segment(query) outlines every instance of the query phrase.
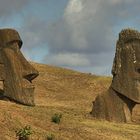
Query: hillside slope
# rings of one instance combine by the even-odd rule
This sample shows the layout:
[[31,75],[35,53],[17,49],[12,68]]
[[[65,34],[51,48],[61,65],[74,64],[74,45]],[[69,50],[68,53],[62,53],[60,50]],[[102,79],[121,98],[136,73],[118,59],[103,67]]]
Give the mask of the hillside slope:
[[[30,125],[33,130],[32,140],[45,140],[45,136],[50,133],[54,134],[56,140],[109,140],[139,140],[140,134],[140,106],[138,106],[134,109],[134,113],[133,117],[134,121],[132,124],[127,124],[111,123],[106,121],[102,121],[96,120],[88,114],[92,108],[92,102],[98,94],[108,89],[111,81],[111,77],[101,77],[89,74],[74,71],[56,67],[40,64],[35,63],[31,63],[40,73],[39,77],[32,82],[36,85],[35,94],[36,107],[29,107],[6,101],[0,101],[1,110],[0,111],[0,129],[1,133],[0,136],[0,140],[16,140],[15,131],[16,130],[23,127],[26,125]],[[62,120],[60,124],[56,124],[51,121],[51,117],[56,113],[62,113]]]

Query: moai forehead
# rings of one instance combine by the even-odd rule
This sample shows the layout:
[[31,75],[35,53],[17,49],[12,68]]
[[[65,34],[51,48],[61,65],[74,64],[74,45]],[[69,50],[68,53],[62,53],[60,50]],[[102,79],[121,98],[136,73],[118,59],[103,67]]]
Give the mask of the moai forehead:
[[119,34],[119,38],[116,45],[116,51],[112,69],[113,79],[111,86],[112,88],[121,94],[136,102],[140,102],[140,62],[140,34],[138,31],[130,29],[123,29]]
[[17,42],[20,48],[21,48],[22,44],[22,41],[17,31],[13,29],[0,29],[0,47],[4,47],[6,44],[14,42]]
[[140,32],[136,30],[130,29],[126,29],[122,30],[119,34],[119,42],[125,43],[131,41],[131,40],[140,39]]
[[34,90],[35,86],[32,84],[32,80],[38,76],[38,71],[33,68],[30,64],[25,58],[21,52],[20,49],[22,45],[22,42],[19,35],[17,31],[13,29],[1,29],[0,32],[0,75],[1,73],[0,80],[4,80],[4,96],[10,98],[10,99],[20,103],[23,104],[32,106],[35,105],[34,100]]

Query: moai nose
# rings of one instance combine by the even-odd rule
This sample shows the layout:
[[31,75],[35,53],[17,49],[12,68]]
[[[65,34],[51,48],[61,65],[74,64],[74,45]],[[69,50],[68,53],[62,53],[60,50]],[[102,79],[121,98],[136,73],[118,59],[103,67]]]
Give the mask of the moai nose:
[[25,72],[23,77],[29,81],[31,82],[32,80],[36,78],[39,74],[39,72],[33,68],[33,69],[27,72]]
[[32,72],[28,74],[26,74],[26,76],[23,77],[29,81],[32,81],[34,79],[39,75],[38,72],[39,71],[36,71]]
[[[33,67],[32,66],[29,62],[25,61],[26,62],[26,66],[25,64],[26,68],[24,68],[23,77],[29,81],[31,82],[32,80],[36,78],[39,74],[39,72]],[[28,68],[28,69],[27,70],[27,68]]]

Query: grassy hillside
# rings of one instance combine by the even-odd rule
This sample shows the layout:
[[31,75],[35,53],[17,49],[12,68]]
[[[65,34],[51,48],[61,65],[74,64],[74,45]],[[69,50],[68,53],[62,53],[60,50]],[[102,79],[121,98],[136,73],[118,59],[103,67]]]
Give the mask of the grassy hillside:
[[[98,94],[108,89],[111,81],[111,77],[101,77],[89,74],[81,73],[74,71],[56,67],[40,64],[35,63],[31,63],[40,73],[39,77],[32,82],[37,86],[35,91],[36,95],[36,107],[29,107],[5,101],[0,101],[1,110],[0,111],[0,140],[16,140],[15,130],[22,128],[26,125],[30,125],[33,131],[32,140],[48,140],[44,137],[51,133],[55,135],[55,140],[117,140],[139,140],[140,136],[140,107],[138,106],[135,108],[133,117],[134,121],[132,124],[127,124],[111,123],[106,121],[102,121],[96,120],[88,114],[92,108],[92,102]],[[56,113],[62,113],[62,119],[59,125],[51,122],[51,117]]]

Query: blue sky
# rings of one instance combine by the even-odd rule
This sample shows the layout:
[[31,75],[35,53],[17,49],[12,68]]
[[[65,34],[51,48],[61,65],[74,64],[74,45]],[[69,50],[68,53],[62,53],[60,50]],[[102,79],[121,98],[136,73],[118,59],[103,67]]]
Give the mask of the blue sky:
[[116,42],[118,38],[118,34],[122,29],[127,28],[132,28],[140,30],[140,16],[139,18],[140,0],[39,0],[5,0],[0,2],[0,28],[15,28],[19,33],[23,41],[23,46],[21,50],[24,55],[28,60],[46,64],[69,68],[83,72],[91,73],[101,75],[111,75],[112,64],[115,52],[115,48]]

